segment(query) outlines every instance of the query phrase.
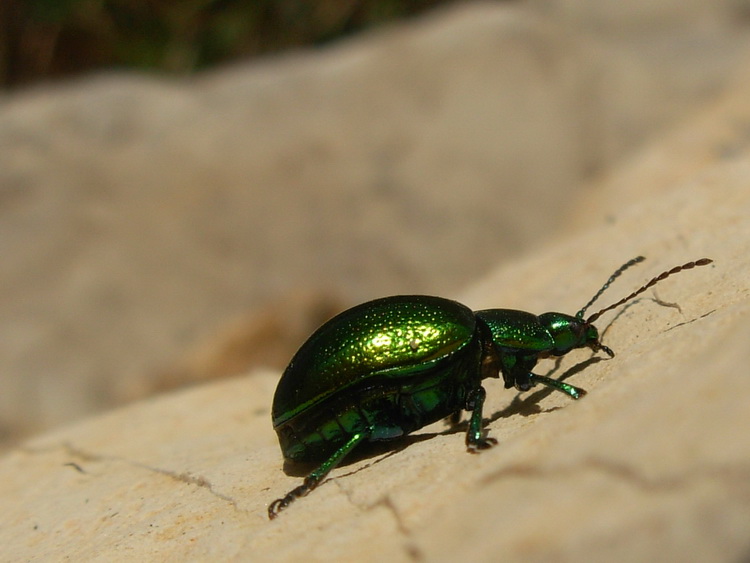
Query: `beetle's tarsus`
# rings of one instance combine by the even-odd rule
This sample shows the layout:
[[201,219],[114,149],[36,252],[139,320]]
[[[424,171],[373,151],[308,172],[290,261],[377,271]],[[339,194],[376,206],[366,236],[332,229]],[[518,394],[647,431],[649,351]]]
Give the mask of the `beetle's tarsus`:
[[478,453],[483,450],[485,450],[497,445],[498,441],[494,438],[489,437],[485,437],[475,441],[469,442],[467,445],[467,451],[470,453]]
[[305,478],[302,485],[295,488],[283,497],[272,502],[268,508],[268,513],[269,519],[275,519],[280,511],[286,508],[295,500],[306,495],[318,486],[322,478],[313,473]]
[[269,505],[268,509],[268,513],[269,519],[273,519],[277,517],[278,513],[289,505],[290,502],[292,502],[293,498],[289,498],[289,494],[283,498],[275,500]]

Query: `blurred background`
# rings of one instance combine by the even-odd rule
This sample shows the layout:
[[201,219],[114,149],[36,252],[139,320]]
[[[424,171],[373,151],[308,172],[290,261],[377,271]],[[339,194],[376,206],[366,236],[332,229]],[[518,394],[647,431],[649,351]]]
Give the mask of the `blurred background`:
[[421,13],[430,8],[456,0],[421,0],[406,2],[391,0],[325,0],[314,2],[294,0],[195,0],[178,2],[166,0],[6,0],[0,5],[1,79],[4,87],[32,84],[41,80],[66,78],[101,69],[134,69],[179,75],[187,74],[233,60],[244,59],[306,46],[319,46],[382,24]]
[[[211,378],[238,375],[260,364],[281,370],[300,343],[325,319],[356,302],[393,293],[431,293],[454,297],[494,267],[577,228],[584,221],[617,221],[597,210],[603,180],[640,148],[712,102],[747,68],[750,51],[750,0],[707,0],[345,1],[203,1],[4,0],[0,5],[0,315],[0,442],[6,446],[36,432],[151,394]],[[637,185],[621,199],[644,197]]]

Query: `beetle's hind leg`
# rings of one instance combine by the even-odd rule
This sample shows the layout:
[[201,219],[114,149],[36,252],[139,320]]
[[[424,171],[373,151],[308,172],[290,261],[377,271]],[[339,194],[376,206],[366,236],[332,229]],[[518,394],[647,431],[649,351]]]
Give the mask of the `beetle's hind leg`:
[[346,456],[358,445],[365,440],[371,435],[371,429],[355,433],[351,438],[316,469],[306,477],[301,485],[293,489],[283,497],[272,502],[268,508],[268,513],[269,519],[274,519],[280,511],[285,509],[295,500],[300,497],[305,496],[318,486],[328,474],[332,470],[341,463]]
[[467,450],[472,453],[476,453],[480,450],[487,449],[497,444],[497,440],[486,436],[482,426],[483,416],[483,406],[486,396],[486,392],[480,384],[476,389],[472,390],[467,398],[467,409],[472,412],[466,437]]

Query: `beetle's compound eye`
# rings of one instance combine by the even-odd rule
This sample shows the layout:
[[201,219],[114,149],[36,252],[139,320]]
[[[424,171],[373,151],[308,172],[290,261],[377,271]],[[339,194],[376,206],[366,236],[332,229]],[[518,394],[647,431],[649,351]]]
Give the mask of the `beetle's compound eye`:
[[597,346],[595,347],[600,347],[599,338],[599,334],[598,329],[594,326],[590,324],[585,324],[584,326],[586,335],[585,340],[587,344]]

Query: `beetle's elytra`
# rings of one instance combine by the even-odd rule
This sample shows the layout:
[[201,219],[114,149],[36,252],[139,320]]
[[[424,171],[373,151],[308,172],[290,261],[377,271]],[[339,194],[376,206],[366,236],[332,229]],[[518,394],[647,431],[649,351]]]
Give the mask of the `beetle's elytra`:
[[321,463],[302,484],[268,506],[270,519],[296,499],[309,493],[361,442],[395,439],[448,416],[457,417],[463,409],[471,412],[466,439],[467,449],[473,453],[497,443],[485,435],[482,425],[482,408],[485,397],[482,379],[502,376],[506,387],[525,391],[540,383],[577,399],[585,392],[580,388],[531,372],[540,358],[564,355],[574,349],[588,347],[614,357],[613,351],[601,343],[594,321],[607,311],[626,303],[672,274],[712,263],[707,257],[667,270],[624,298],[584,319],[584,313],[625,269],[644,260],[640,255],[617,269],[597,293],[575,316],[552,312],[537,316],[523,311],[504,309],[473,311],[458,302],[437,297],[413,295],[381,298],[349,309],[322,325],[298,350],[279,381],[273,401],[272,418],[285,459]]

